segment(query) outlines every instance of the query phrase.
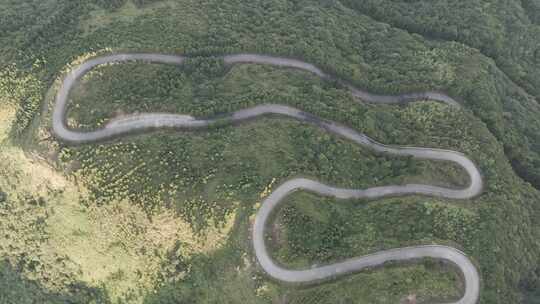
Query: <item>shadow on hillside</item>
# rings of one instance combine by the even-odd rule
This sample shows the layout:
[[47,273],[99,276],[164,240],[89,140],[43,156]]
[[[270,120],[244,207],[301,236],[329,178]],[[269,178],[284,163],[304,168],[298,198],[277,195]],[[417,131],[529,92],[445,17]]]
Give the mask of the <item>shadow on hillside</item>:
[[110,303],[109,297],[103,290],[87,286],[84,283],[78,282],[69,286],[69,291],[65,293],[56,293],[46,290],[37,283],[21,276],[19,272],[8,263],[4,261],[0,261],[0,303],[13,304],[76,304],[80,303],[85,304],[89,303],[94,304],[106,304]]

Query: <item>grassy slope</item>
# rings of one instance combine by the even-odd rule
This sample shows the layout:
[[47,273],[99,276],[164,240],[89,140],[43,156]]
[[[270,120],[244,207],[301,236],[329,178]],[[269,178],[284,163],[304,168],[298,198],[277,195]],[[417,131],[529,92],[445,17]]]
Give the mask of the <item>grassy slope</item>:
[[[119,195],[132,193],[147,203],[146,196],[153,193],[165,193],[162,204],[167,204],[171,195],[177,195],[175,185],[191,185],[179,189],[181,199],[171,199],[175,202],[198,200],[205,205],[212,202],[239,201],[248,208],[258,199],[256,195],[275,178],[279,181],[297,173],[320,177],[335,184],[364,187],[401,181],[395,177],[384,178],[384,167],[393,168],[393,158],[388,165],[373,165],[370,153],[328,136],[314,128],[291,121],[268,118],[234,128],[224,128],[207,133],[137,136],[112,145],[104,145],[96,151],[92,146],[70,149],[69,158],[102,169],[103,185],[110,185],[116,176],[121,176],[135,164],[139,171],[119,186],[108,187],[108,192]],[[417,104],[406,107],[373,107],[356,104],[344,93],[315,79],[306,80],[304,73],[248,65],[236,67],[222,75],[208,79],[190,71],[197,71],[207,66],[208,60],[200,59],[184,69],[156,65],[118,65],[101,68],[76,89],[70,116],[81,117],[88,127],[107,119],[106,113],[121,109],[128,112],[141,108],[147,111],[167,110],[204,116],[228,111],[258,103],[280,100],[329,118],[333,118],[378,135],[381,141],[453,148],[474,156],[488,175],[494,177],[499,169],[487,167],[494,161],[481,152],[498,150],[475,138],[487,130],[481,124],[468,122],[469,114],[436,104]],[[339,217],[330,222],[316,220],[319,216],[327,217],[334,212],[326,210],[317,215],[307,209],[285,209],[292,214],[290,243],[283,244],[281,255],[296,257],[286,263],[318,263],[403,245],[437,242],[461,246],[467,250],[490,250],[482,247],[482,231],[476,227],[489,224],[475,211],[448,206],[442,201],[410,199],[389,201],[383,209],[375,202],[369,211],[351,207],[359,203],[353,202],[339,212],[352,215],[361,226],[350,226],[351,217]],[[445,275],[447,279],[437,280],[439,288],[418,282],[418,291],[420,298],[454,293],[448,289],[452,276]],[[145,86],[153,75],[169,75],[177,72],[171,86]],[[103,96],[115,96],[115,92],[126,91],[125,86],[136,88],[132,93],[119,98],[119,104],[107,103]],[[227,205],[209,205],[208,216],[226,212]],[[133,152],[142,154],[136,162],[125,162],[127,169],[118,164]],[[195,276],[179,286],[190,286],[191,280],[213,282],[212,278]],[[343,244],[328,248],[328,239],[348,240]],[[406,274],[414,279],[423,277],[421,269]],[[231,247],[235,255],[250,252],[245,248]],[[407,166],[404,172],[410,179],[416,170]],[[396,298],[405,295],[402,287],[396,287]],[[182,204],[179,209],[180,213],[194,214]],[[356,289],[349,289],[345,295],[353,296]],[[494,192],[498,186],[491,181],[489,185]],[[104,110],[100,112],[91,112],[93,106]],[[159,177],[144,179],[159,171]],[[156,181],[155,190],[145,190]],[[307,297],[293,292],[289,297]],[[397,226],[388,226],[395,222],[408,224]],[[365,227],[373,229],[366,235]],[[164,104],[154,102],[164,98]],[[335,227],[347,227],[343,232]],[[364,295],[361,299],[369,299],[371,295]],[[170,179],[178,181],[169,186]],[[439,172],[433,176],[445,176]],[[268,163],[265,158],[275,159]],[[142,99],[148,104],[139,104]],[[197,163],[190,165],[192,158]],[[423,288],[434,292],[426,293]]]
[[179,260],[214,251],[225,243],[226,237],[234,223],[234,210],[219,222],[195,232],[190,224],[170,211],[164,210],[158,213],[148,214],[128,200],[108,200],[107,206],[96,206],[87,188],[52,169],[40,155],[26,153],[6,139],[10,123],[15,120],[15,110],[7,103],[0,111],[3,120],[0,129],[2,144],[0,151],[0,174],[4,177],[0,181],[0,226],[2,230],[0,252],[2,258],[0,303],[108,303],[122,298],[134,303],[140,303],[149,291],[166,279],[184,276],[188,267],[182,264],[173,267],[168,263],[171,250],[177,252]]
[[[485,112],[487,116],[481,116],[495,135],[505,134],[516,143],[505,141],[505,146],[519,146],[520,130],[508,118],[504,124],[498,124],[498,117],[503,117],[503,105],[481,96],[494,96],[514,91],[499,84],[507,83],[491,62],[476,51],[459,44],[431,42],[376,22],[365,16],[332,3],[269,1],[263,2],[185,2],[167,8],[151,5],[125,19],[104,19],[108,12],[74,1],[68,4],[59,1],[53,3],[64,10],[55,18],[41,17],[31,35],[25,36],[15,32],[1,38],[11,42],[0,62],[16,61],[24,70],[23,74],[30,73],[43,81],[42,97],[53,79],[64,66],[83,53],[106,47],[117,49],[152,50],[193,54],[223,53],[246,50],[302,57],[362,86],[377,91],[393,92],[432,88],[453,88],[477,114]],[[518,297],[515,288],[518,280],[537,263],[537,228],[533,223],[538,210],[534,203],[538,201],[538,194],[514,176],[504,156],[502,147],[481,123],[469,113],[453,113],[444,108],[428,105],[399,108],[358,107],[352,112],[342,91],[323,85],[322,91],[281,93],[268,87],[260,97],[251,92],[240,105],[294,95],[300,100],[307,96],[319,96],[317,104],[303,104],[306,109],[333,119],[337,118],[386,143],[449,147],[473,155],[487,179],[488,188],[472,207],[464,206],[478,217],[477,230],[466,232],[471,243],[461,244],[480,264],[484,282],[482,298],[485,303],[513,303]],[[254,299],[265,303],[281,297],[297,298],[324,293],[325,285],[312,289],[298,290],[273,284],[262,277],[251,278],[253,268],[242,258],[250,255],[248,242],[240,237],[231,239],[225,248],[209,255],[202,255],[189,261],[192,272],[178,283],[165,284],[156,296],[147,297],[147,302],[174,302],[174,297],[213,302],[221,291],[226,295],[219,299],[231,302]],[[248,130],[258,130],[250,162],[242,163],[240,181],[228,184],[234,186],[252,184],[211,206],[212,214],[223,217],[234,198],[241,200],[242,208],[232,235],[246,235],[248,216],[254,211],[249,207],[278,170],[266,172],[256,157],[263,156],[255,145],[274,135],[272,128],[279,130],[290,121],[262,120],[255,129],[251,123],[239,131],[230,129],[192,136],[174,135],[147,136],[129,139],[146,148],[156,148],[156,144],[171,143],[175,160],[195,156],[193,151],[207,139],[219,144],[225,134],[236,140],[251,138]],[[375,276],[375,286],[361,291],[352,283],[346,291],[331,288],[331,299],[354,293],[357,300],[374,298],[389,291],[384,279],[388,274],[396,278],[394,299],[406,294],[400,283],[411,277],[420,290],[435,289],[426,282],[432,282],[437,272],[423,272],[423,266],[415,266],[409,271],[387,269],[371,274],[358,276],[362,281]],[[197,185],[190,195],[198,195],[212,169],[206,160],[223,151],[221,144],[212,151],[205,151],[206,157],[198,159],[196,174],[182,189]],[[399,232],[389,245],[439,238],[461,243],[461,239],[454,239],[451,233],[436,236],[430,228],[421,226],[417,233]],[[111,161],[136,148],[127,142],[100,148]],[[314,176],[326,178],[325,160],[310,159],[300,170],[311,169]],[[395,204],[396,211],[407,209],[412,218],[424,218],[423,198],[419,207],[413,203]],[[201,201],[193,200],[181,210],[195,215],[193,222],[206,222],[200,211]],[[39,99],[22,99],[30,106],[19,112],[31,116]],[[339,113],[323,103],[333,100],[345,100]],[[149,173],[166,172],[157,160],[144,170]],[[534,113],[529,103],[509,105],[525,113]],[[449,293],[451,274],[437,282]],[[192,142],[191,148],[179,153],[175,145]],[[277,72],[255,69],[250,75],[263,75]],[[394,212],[391,221],[399,223],[401,212]],[[182,263],[176,254],[170,253],[171,262]],[[27,143],[34,139],[18,136],[18,142]],[[128,9],[133,13],[134,7],[126,5],[112,14]],[[46,129],[41,129],[36,138],[46,138]],[[313,141],[308,147],[318,149],[321,141]],[[267,289],[263,296],[255,296],[259,288]],[[347,144],[321,138],[340,147]],[[219,94],[209,88],[206,98]],[[40,59],[47,64],[30,67]],[[84,157],[84,147],[74,154]],[[217,102],[211,109],[223,111]],[[449,127],[438,131],[436,125],[444,125]],[[277,78],[295,77],[278,73]],[[515,98],[522,101],[523,96],[518,92]],[[324,225],[340,226],[340,221]],[[32,50],[18,54],[17,49]],[[450,224],[447,231],[458,229]],[[383,228],[376,235],[386,235]],[[329,162],[332,167],[341,163]],[[224,184],[210,185],[210,189]],[[89,165],[96,166],[95,158]],[[293,211],[302,215],[302,209]]]
[[47,156],[25,151],[13,143],[10,137],[18,119],[16,106],[22,96],[35,96],[41,85],[37,79],[24,74],[13,67],[3,70],[0,85],[0,176],[0,228],[3,232],[0,237],[1,281],[0,303],[107,303],[124,298],[134,303],[141,302],[146,294],[162,281],[165,274],[168,279],[183,276],[186,271],[185,265],[170,266],[168,255],[175,249],[181,258],[213,251],[223,245],[227,235],[234,223],[234,213],[209,227],[195,232],[189,224],[170,211],[148,214],[128,200],[109,200],[107,206],[97,207],[85,186],[51,168],[45,160]]

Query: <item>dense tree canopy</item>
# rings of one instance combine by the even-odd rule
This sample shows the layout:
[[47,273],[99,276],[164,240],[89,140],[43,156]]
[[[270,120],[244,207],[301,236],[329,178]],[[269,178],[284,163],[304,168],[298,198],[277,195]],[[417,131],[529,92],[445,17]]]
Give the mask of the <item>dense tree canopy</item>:
[[[91,199],[80,203],[85,208],[127,200],[145,209],[149,217],[163,209],[172,210],[199,231],[236,213],[235,225],[225,245],[217,251],[184,257],[181,242],[164,256],[155,289],[145,295],[145,303],[239,303],[270,303],[284,297],[296,302],[335,303],[335,298],[381,303],[396,300],[413,289],[426,298],[456,296],[454,273],[429,262],[353,276],[350,280],[300,290],[272,282],[250,267],[251,248],[247,239],[250,218],[263,190],[276,179],[278,183],[293,176],[306,175],[344,186],[367,187],[382,184],[429,181],[450,186],[464,185],[463,173],[450,165],[379,156],[311,126],[273,117],[237,127],[226,126],[194,134],[164,132],[130,137],[117,142],[68,148],[50,135],[50,106],[58,78],[72,65],[88,57],[119,51],[152,51],[192,56],[183,67],[133,63],[101,67],[86,76],[75,90],[69,110],[69,123],[83,129],[97,128],[113,116],[138,111],[168,111],[206,117],[269,102],[292,105],[319,116],[351,126],[384,143],[449,148],[468,154],[480,167],[487,184],[484,193],[470,204],[420,197],[398,198],[375,202],[335,202],[303,193],[290,199],[291,204],[276,215],[284,240],[272,239],[277,258],[290,265],[320,263],[406,244],[448,243],[470,254],[482,273],[482,303],[535,303],[538,286],[540,193],[532,187],[540,188],[540,33],[538,0],[481,1],[297,0],[180,0],[176,1],[138,0],[41,0],[23,1],[9,0],[0,2],[0,101],[17,107],[16,121],[11,129],[10,143],[46,158],[69,177],[90,185]],[[215,56],[237,52],[256,52],[303,59],[355,85],[377,93],[393,94],[426,90],[442,90],[461,102],[462,110],[430,102],[404,106],[374,106],[356,102],[342,86],[301,72],[253,65],[227,67]],[[70,298],[71,293],[48,293],[37,280],[29,283],[12,270],[30,272],[35,257],[22,254],[10,258],[21,265],[0,267],[2,283],[14,290],[29,290],[29,304],[33,294],[60,302],[86,303],[89,296],[107,302],[104,291],[81,285],[82,298]],[[12,200],[14,188],[3,188],[10,204],[28,206]],[[359,287],[364,280],[377,282],[375,287]],[[42,233],[34,223],[26,228],[33,233]],[[387,290],[390,298],[380,298],[381,290]],[[14,225],[0,219],[0,228]],[[123,281],[121,272],[111,281]]]

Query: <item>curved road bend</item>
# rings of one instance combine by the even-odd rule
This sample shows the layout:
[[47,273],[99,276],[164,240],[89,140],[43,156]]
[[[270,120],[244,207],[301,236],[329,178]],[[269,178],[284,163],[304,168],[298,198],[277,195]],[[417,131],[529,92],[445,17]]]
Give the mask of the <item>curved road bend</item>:
[[387,104],[411,102],[421,100],[432,100],[442,102],[454,106],[459,106],[459,103],[452,98],[440,92],[434,91],[419,92],[396,95],[381,95],[373,94],[355,87],[349,83],[325,73],[314,65],[300,60],[278,57],[255,54],[242,54],[227,55],[223,57],[225,64],[247,63],[264,64],[298,69],[310,72],[322,78],[335,80],[344,85],[348,88],[353,96],[365,102],[374,103],[383,103]]
[[[360,145],[367,146],[375,151],[420,159],[451,161],[463,167],[470,177],[470,185],[462,189],[452,189],[422,184],[391,185],[364,189],[347,189],[333,187],[313,180],[301,178],[288,180],[273,191],[264,201],[256,216],[252,233],[255,254],[261,266],[271,277],[285,282],[308,283],[327,279],[368,268],[382,265],[387,262],[426,258],[442,259],[452,263],[458,267],[463,275],[465,290],[463,297],[453,304],[475,304],[479,298],[480,286],[480,278],[477,269],[466,255],[457,249],[448,246],[432,245],[410,247],[387,250],[329,265],[309,269],[297,270],[286,269],[274,263],[267,250],[265,242],[265,229],[269,216],[285,197],[295,191],[304,190],[340,199],[359,198],[377,198],[393,195],[421,194],[456,199],[472,198],[482,192],[483,182],[480,172],[473,162],[461,153],[448,150],[424,148],[391,146],[383,145],[352,129],[337,123],[324,120],[310,114],[291,107],[275,104],[267,104],[241,110],[229,114],[225,118],[232,122],[238,122],[269,114],[276,114],[288,116],[298,120],[315,124],[329,132],[346,138]],[[53,131],[59,139],[72,143],[85,143],[109,139],[135,131],[159,128],[193,129],[204,128],[223,120],[223,118],[197,119],[191,116],[163,113],[149,113],[126,116],[111,120],[104,128],[88,132],[81,132],[67,128],[65,115],[70,90],[79,78],[96,66],[108,63],[138,60],[171,64],[182,64],[186,57],[158,54],[118,54],[90,59],[74,69],[66,76],[57,94],[53,114]],[[325,78],[330,77],[315,66],[298,60],[251,54],[237,54],[223,57],[226,64],[249,63],[267,64],[302,69]],[[375,95],[351,87],[353,94],[370,102],[392,103],[425,99],[433,99],[452,104],[458,104],[448,96],[435,92],[429,92],[390,96]]]

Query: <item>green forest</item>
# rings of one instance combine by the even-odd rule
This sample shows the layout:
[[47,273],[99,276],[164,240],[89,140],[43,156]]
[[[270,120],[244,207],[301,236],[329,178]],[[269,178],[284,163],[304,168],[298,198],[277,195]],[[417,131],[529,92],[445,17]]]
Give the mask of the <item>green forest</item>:
[[[540,89],[540,2],[533,0],[438,1],[418,0],[270,0],[264,1],[196,0],[0,0],[0,299],[0,303],[376,303],[401,303],[411,296],[420,303],[447,302],[459,298],[464,289],[458,272],[450,265],[433,260],[388,265],[316,285],[300,286],[279,283],[266,276],[256,262],[250,240],[250,227],[260,202],[278,185],[293,177],[310,177],[339,187],[360,188],[394,184],[426,183],[459,189],[468,183],[467,174],[453,164],[379,154],[328,133],[317,126],[274,115],[237,125],[226,125],[195,132],[165,130],[127,136],[108,142],[72,146],[54,138],[50,117],[55,95],[64,74],[87,58],[121,52],[155,52],[189,56],[182,66],[135,62],[100,66],[84,76],[72,91],[68,111],[68,126],[84,130],[96,130],[116,116],[132,113],[167,112],[206,118],[266,103],[281,103],[348,126],[384,144],[450,149],[464,153],[478,165],[486,184],[481,196],[466,201],[420,196],[341,201],[303,192],[292,194],[274,216],[267,240],[274,258],[282,265],[299,268],[325,264],[382,250],[412,245],[441,244],[456,247],[469,255],[481,274],[480,303],[540,303]],[[446,92],[463,106],[456,108],[430,100],[403,105],[377,105],[358,102],[343,85],[301,71],[254,64],[226,66],[220,56],[244,51],[300,59],[358,87],[383,95],[432,90]]]

